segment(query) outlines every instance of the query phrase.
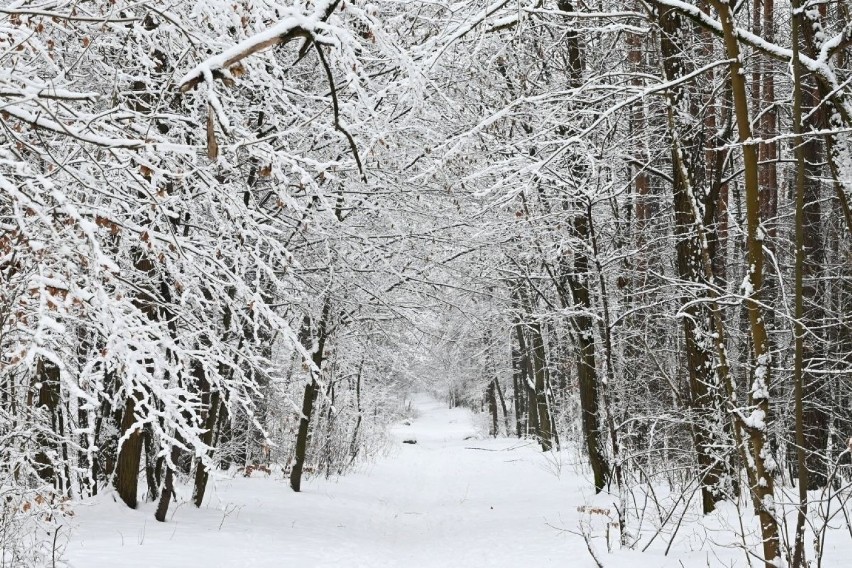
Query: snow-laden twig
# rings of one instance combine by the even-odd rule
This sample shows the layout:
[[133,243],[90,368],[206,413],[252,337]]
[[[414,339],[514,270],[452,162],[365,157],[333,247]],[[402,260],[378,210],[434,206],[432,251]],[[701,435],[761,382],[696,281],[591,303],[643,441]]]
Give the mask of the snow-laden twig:
[[288,14],[276,24],[217,54],[204,60],[180,79],[178,83],[182,92],[191,90],[204,80],[205,73],[212,73],[215,78],[227,78],[227,70],[249,56],[277,45],[285,44],[300,38],[310,42],[315,41],[320,42],[327,41],[316,36],[323,28],[322,24],[332,14],[341,0],[325,0],[320,2],[312,13],[308,14],[292,9],[287,10]]

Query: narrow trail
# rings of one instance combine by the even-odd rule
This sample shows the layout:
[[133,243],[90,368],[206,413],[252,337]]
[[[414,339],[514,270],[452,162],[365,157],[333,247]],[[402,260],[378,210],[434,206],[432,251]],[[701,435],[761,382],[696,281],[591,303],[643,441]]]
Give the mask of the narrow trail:
[[[589,482],[567,465],[558,466],[554,454],[544,455],[525,440],[483,438],[467,409],[447,409],[445,404],[421,394],[412,400],[418,416],[410,425],[399,425],[392,430],[393,446],[391,453],[361,472],[330,480],[315,478],[304,484],[302,494],[293,494],[282,477],[218,479],[204,507],[197,511],[189,503],[176,508],[169,523],[154,522],[152,503],[133,511],[114,503],[110,494],[96,502],[79,508],[65,556],[72,568],[130,567],[159,568],[195,567],[213,568],[308,567],[432,567],[569,566],[579,568],[595,566],[582,538],[574,533],[585,514],[577,509],[592,498]],[[605,553],[606,541],[599,534],[595,546]],[[403,440],[416,440],[417,444],[402,444]]]

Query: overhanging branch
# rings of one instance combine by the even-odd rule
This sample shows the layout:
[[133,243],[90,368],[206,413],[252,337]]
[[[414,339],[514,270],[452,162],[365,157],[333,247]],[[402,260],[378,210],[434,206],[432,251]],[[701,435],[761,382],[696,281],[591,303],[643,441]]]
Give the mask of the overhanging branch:
[[182,77],[179,83],[181,92],[188,92],[204,81],[205,73],[210,72],[214,78],[222,80],[230,78],[228,70],[247,57],[274,46],[286,44],[296,39],[302,38],[308,43],[317,41],[316,33],[318,26],[329,18],[339,4],[341,0],[327,0],[319,3],[313,14],[307,15],[294,11],[275,25],[198,64],[195,68]]

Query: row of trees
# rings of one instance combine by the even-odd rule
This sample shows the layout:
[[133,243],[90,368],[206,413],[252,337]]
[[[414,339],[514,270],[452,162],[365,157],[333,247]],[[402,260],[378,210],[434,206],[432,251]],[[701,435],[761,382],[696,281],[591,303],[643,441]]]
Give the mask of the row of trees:
[[[850,339],[850,238],[849,53],[852,37],[848,8],[843,2],[773,6],[772,1],[692,4],[663,0],[608,8],[564,1],[509,9],[491,17],[482,14],[482,33],[466,39],[457,59],[473,76],[456,99],[478,108],[472,120],[460,115],[448,122],[468,123],[461,134],[449,134],[450,162],[465,151],[476,163],[454,190],[468,189],[472,205],[490,223],[485,240],[501,242],[479,269],[498,300],[482,342],[502,354],[503,379],[514,399],[515,433],[535,436],[545,450],[565,439],[578,441],[589,459],[594,487],[626,490],[667,477],[689,495],[698,489],[705,514],[719,501],[744,496],[760,518],[762,555],[767,566],[803,566],[809,554],[817,559],[825,525],[808,516],[808,506],[845,498],[848,458]],[[492,432],[499,428],[492,367],[486,358],[468,380],[471,405],[486,404],[492,415]],[[780,530],[791,504],[798,511],[797,530],[790,538]],[[631,510],[625,503],[621,523],[629,522]],[[490,84],[490,98],[476,91]],[[796,500],[784,488],[798,486]]]
[[[699,493],[703,513],[741,494],[760,516],[762,556],[768,566],[819,556],[805,534],[825,534],[807,508],[815,500],[844,499],[850,421],[848,380],[852,354],[850,94],[852,27],[846,2],[796,3],[659,0],[591,6],[573,1],[374,3],[320,0],[285,8],[274,2],[112,3],[90,7],[59,0],[33,7],[0,8],[0,183],[2,190],[0,349],[0,485],[17,513],[38,495],[83,498],[111,485],[130,507],[143,497],[159,500],[158,519],[165,519],[177,478],[191,482],[199,506],[212,468],[274,461],[291,464],[291,486],[298,492],[303,471],[340,472],[370,448],[412,381],[451,393],[452,402],[488,408],[491,432],[533,437],[544,450],[577,445],[588,456],[594,488],[618,490],[623,543],[636,545],[629,528],[643,514],[627,496],[664,480],[682,490],[682,509]],[[798,530],[790,543],[780,528],[791,485],[797,485]]]
[[68,509],[65,503],[110,489],[131,508],[142,500],[157,501],[156,520],[165,521],[179,480],[191,486],[193,504],[201,507],[213,469],[277,463],[287,470],[296,492],[305,473],[338,474],[382,447],[382,425],[398,416],[409,375],[404,355],[387,350],[388,332],[404,344],[412,333],[398,323],[410,317],[405,239],[422,231],[401,221],[403,200],[367,174],[366,164],[383,161],[396,107],[412,96],[408,85],[395,79],[404,62],[368,10],[334,0],[284,8],[277,2],[94,3],[56,2],[0,7],[0,200],[0,318],[0,478],[2,563],[18,566],[50,558],[52,551],[33,547],[28,537]]

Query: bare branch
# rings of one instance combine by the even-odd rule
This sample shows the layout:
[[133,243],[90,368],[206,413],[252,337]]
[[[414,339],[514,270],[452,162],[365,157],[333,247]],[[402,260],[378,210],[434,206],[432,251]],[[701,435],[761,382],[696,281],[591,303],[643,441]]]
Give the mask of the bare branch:
[[344,134],[348,141],[351,149],[363,182],[367,184],[367,179],[354,138],[344,126],[340,123],[339,105],[336,87],[334,82],[333,75],[320,45],[315,44],[320,61],[325,71],[329,85],[331,94],[334,118],[333,121],[335,129]]

